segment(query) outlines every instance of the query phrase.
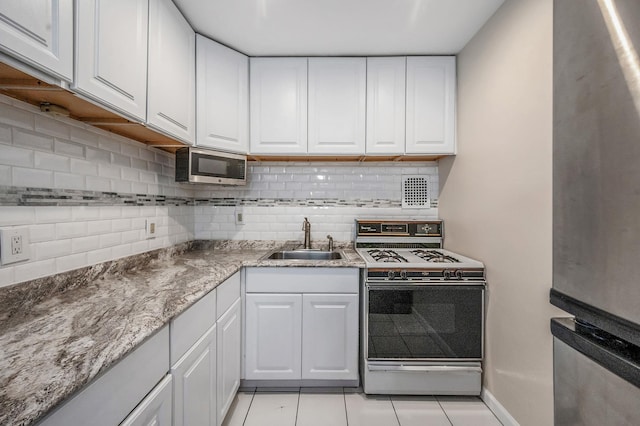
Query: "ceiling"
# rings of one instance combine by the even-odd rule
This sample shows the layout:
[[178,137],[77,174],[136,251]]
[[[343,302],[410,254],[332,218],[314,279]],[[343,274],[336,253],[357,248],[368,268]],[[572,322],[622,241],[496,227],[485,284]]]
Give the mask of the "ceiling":
[[396,55],[457,54],[500,6],[505,0],[173,0],[197,32],[251,56]]

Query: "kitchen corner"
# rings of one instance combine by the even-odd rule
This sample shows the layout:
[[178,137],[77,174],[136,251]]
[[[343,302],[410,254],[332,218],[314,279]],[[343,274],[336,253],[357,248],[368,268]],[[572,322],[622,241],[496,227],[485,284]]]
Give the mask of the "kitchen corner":
[[338,247],[346,257],[336,261],[260,260],[264,255],[283,246],[283,242],[253,241],[194,241],[41,279],[0,289],[0,300],[3,310],[0,320],[0,346],[4,349],[0,364],[0,423],[29,424],[91,381],[244,266],[309,267],[363,267],[363,262],[349,246]]

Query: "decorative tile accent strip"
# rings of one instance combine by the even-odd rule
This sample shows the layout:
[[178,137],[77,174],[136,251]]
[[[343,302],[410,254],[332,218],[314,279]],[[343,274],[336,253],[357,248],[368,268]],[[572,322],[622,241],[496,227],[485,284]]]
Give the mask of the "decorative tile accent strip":
[[193,205],[193,198],[172,196],[122,193],[64,189],[0,186],[0,206],[169,206],[180,206]]
[[[308,207],[356,207],[379,208],[401,208],[401,200],[383,199],[349,199],[327,198],[304,199],[300,198],[234,198],[230,197],[216,198],[200,198],[108,192],[46,188],[0,186],[0,206],[165,206],[228,206],[289,207],[293,206]],[[431,199],[431,208],[437,208],[438,199]]]

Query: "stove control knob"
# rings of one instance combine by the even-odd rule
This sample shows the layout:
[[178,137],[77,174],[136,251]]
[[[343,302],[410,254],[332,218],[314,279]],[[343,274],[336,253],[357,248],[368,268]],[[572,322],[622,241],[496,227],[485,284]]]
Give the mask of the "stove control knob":
[[462,280],[462,271],[460,270],[456,270],[455,272],[455,276],[457,280]]
[[401,279],[406,280],[407,278],[407,273],[404,269],[402,272],[401,270],[400,277]]
[[443,274],[445,280],[449,280],[451,278],[452,272],[451,270],[445,270],[444,269]]
[[388,271],[388,279],[393,280],[395,277],[395,271]]

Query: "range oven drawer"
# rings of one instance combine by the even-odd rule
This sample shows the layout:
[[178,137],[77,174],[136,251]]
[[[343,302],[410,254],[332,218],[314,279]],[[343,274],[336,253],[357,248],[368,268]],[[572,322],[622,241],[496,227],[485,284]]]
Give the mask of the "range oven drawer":
[[366,338],[365,359],[371,362],[378,361],[481,361],[483,356],[484,312],[484,285],[470,285],[432,284],[384,285],[368,283],[365,287],[364,300],[365,311],[364,320]]

